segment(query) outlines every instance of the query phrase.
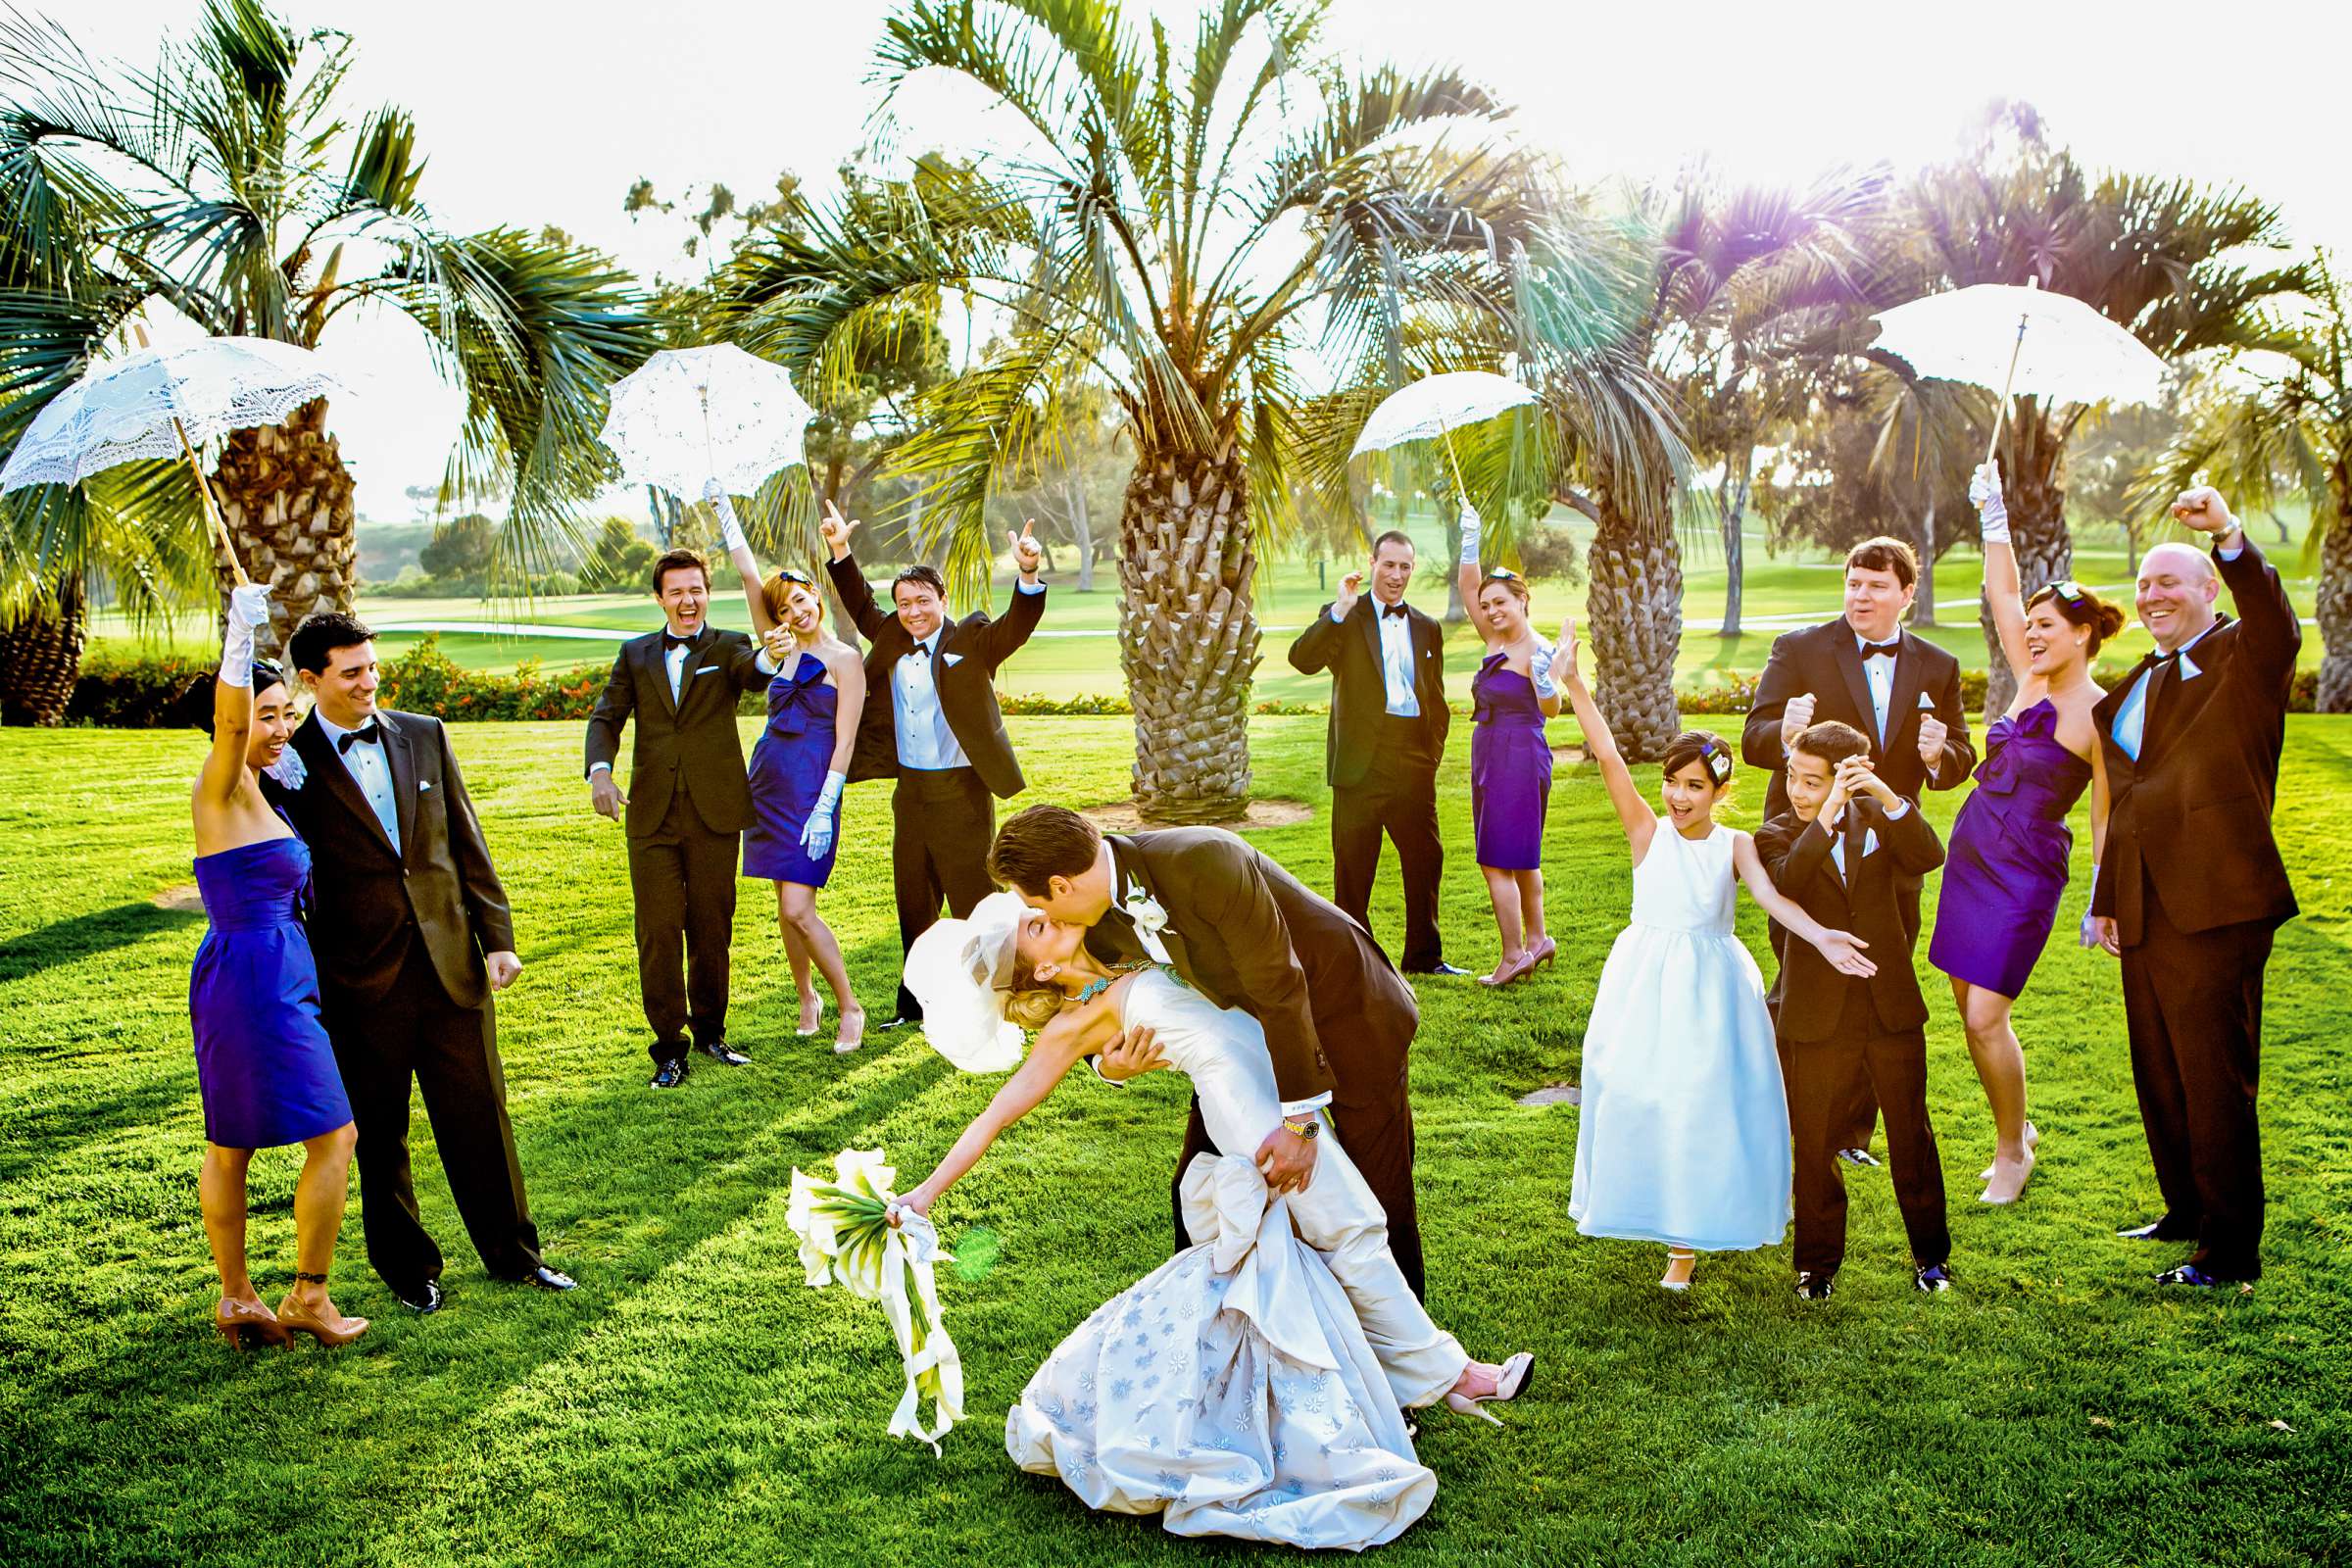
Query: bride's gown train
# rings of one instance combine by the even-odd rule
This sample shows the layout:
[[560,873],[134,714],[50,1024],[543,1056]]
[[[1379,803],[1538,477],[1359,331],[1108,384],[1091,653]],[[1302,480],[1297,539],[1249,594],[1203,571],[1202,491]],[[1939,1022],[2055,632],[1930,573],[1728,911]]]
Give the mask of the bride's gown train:
[[1027,1471],[1058,1475],[1089,1506],[1133,1514],[1162,1511],[1170,1533],[1232,1536],[1304,1546],[1361,1548],[1395,1539],[1429,1507],[1436,1478],[1416,1460],[1400,1408],[1429,1404],[1450,1389],[1468,1361],[1458,1343],[1430,1319],[1396,1268],[1381,1208],[1337,1141],[1325,1137],[1308,1190],[1270,1200],[1250,1156],[1281,1114],[1270,1059],[1256,1019],[1218,1007],[1161,969],[1138,973],[1123,999],[1123,1022],[1154,1027],[1162,1054],[1193,1081],[1206,1128],[1223,1157],[1198,1156],[1181,1184],[1187,1225],[1199,1242],[1098,1309],[1048,1358],[1007,1416],[1006,1450]]

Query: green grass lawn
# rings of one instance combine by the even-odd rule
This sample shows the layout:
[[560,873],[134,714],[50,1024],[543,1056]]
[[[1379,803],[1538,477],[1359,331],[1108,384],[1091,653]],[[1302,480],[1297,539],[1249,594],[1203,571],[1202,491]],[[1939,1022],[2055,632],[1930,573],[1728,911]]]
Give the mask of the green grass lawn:
[[[568,723],[459,726],[455,740],[516,906],[526,975],[499,1005],[514,1119],[548,1256],[582,1282],[565,1298],[492,1284],[466,1244],[420,1114],[414,1129],[419,1200],[451,1257],[449,1309],[424,1320],[399,1309],[364,1263],[356,1200],[344,1229],[336,1299],[378,1325],[357,1348],[238,1356],[212,1338],[213,1280],[196,1204],[201,1129],[184,993],[203,918],[154,902],[190,878],[184,793],[199,754],[193,736],[89,730],[0,734],[0,1559],[12,1564],[359,1564],[1193,1563],[1239,1555],[1083,1510],[1057,1483],[1014,1473],[1002,1451],[1003,1413],[1051,1348],[1097,1303],[1162,1258],[1184,1085],[1162,1074],[1121,1095],[1070,1082],[940,1206],[947,1239],[986,1226],[1003,1249],[993,1273],[943,1287],[968,1376],[968,1418],[941,1458],[881,1434],[900,1382],[880,1311],[803,1285],[784,1218],[788,1170],[878,1143],[913,1182],[994,1089],[897,1036],[844,1060],[791,1034],[791,986],[760,884],[739,911],[733,1035],[755,1064],[649,1094],[619,829],[589,814]],[[1577,1112],[1513,1103],[1537,1085],[1575,1078],[1591,989],[1631,897],[1624,844],[1591,768],[1563,768],[1547,846],[1557,969],[1504,994],[1428,982],[1413,1072],[1433,1312],[1479,1355],[1535,1349],[1540,1381],[1499,1431],[1433,1413],[1420,1443],[1441,1483],[1434,1511],[1382,1558],[1389,1563],[2296,1563],[2344,1557],[2352,1535],[2352,1132],[2341,1010],[2352,907],[2352,718],[2292,718],[2277,826],[2305,906],[2272,960],[2264,1111],[2272,1200],[2264,1281],[2250,1296],[2158,1295],[2148,1275],[2178,1254],[2109,1238],[2159,1209],[2132,1094],[2114,963],[2056,942],[2020,1007],[2043,1162],[2020,1206],[1995,1212],[1973,1201],[1992,1132],[1945,995],[1933,985],[1931,1091],[1953,1207],[1957,1294],[1917,1296],[1885,1177],[1856,1177],[1852,1252],[1833,1302],[1809,1309],[1790,1298],[1787,1250],[1705,1261],[1688,1298],[1658,1292],[1659,1249],[1578,1238],[1565,1214]],[[868,1004],[886,1007],[897,960],[881,785],[852,790],[841,869],[825,900]],[[1131,734],[1123,719],[1013,720],[1036,798],[1084,805],[1124,796]],[[1256,723],[1258,792],[1313,802],[1314,819],[1256,839],[1316,886],[1330,878],[1319,718]],[[1468,846],[1465,747],[1447,757],[1445,925],[1456,962],[1490,965],[1495,939]],[[255,1277],[273,1298],[290,1283],[292,1151],[256,1160]],[[1374,915],[1392,943],[1401,918],[1391,873]],[[1744,774],[1734,818],[1752,826],[1762,782]],[[1761,918],[1742,901],[1742,932],[1762,954]]]
[[[1688,689],[1761,669],[1778,633],[1838,612],[1838,558],[1809,548],[1767,558],[1760,534],[1749,536],[1744,575],[1742,637],[1720,637],[1728,578],[1712,536],[1688,545],[1684,631],[1677,683]],[[611,662],[612,644],[533,633],[552,626],[641,632],[660,623],[650,595],[586,595],[526,603],[449,599],[362,599],[360,612],[377,626],[497,622],[500,633],[441,632],[441,648],[466,668],[509,669],[534,659],[551,670]],[[1003,691],[1061,698],[1123,691],[1115,639],[1116,570],[1106,564],[1097,572],[1095,592],[1078,594],[1070,572],[1052,573],[1053,595],[1040,635],[1004,667],[999,683]],[[1288,559],[1260,571],[1258,609],[1264,631],[1253,695],[1260,701],[1320,702],[1328,700],[1328,676],[1300,676],[1287,663],[1287,648],[1320,607],[1328,603],[1350,563]],[[1973,610],[1982,564],[1971,547],[1948,553],[1936,571],[1939,624],[1920,631],[1959,656],[1964,668],[1984,669],[1988,658]],[[2119,531],[2091,524],[2078,533],[2076,577],[2131,608],[2130,574]],[[1443,539],[1426,512],[1412,522],[1425,571],[1411,593],[1416,603],[1441,613],[1446,591],[1431,565],[1443,557]],[[1578,583],[1544,582],[1535,585],[1535,613],[1545,636],[1555,633],[1563,612],[1583,616],[1586,590]],[[1448,687],[1465,704],[1482,648],[1471,627],[1457,623],[1447,628]],[[2279,545],[2273,530],[2257,522],[2258,542],[2277,559],[2298,610],[2311,613],[2316,583],[2301,576],[2300,544]],[[2135,623],[2102,653],[2102,662],[2120,668],[2135,661],[2150,645]],[[716,599],[712,617],[722,626],[749,627],[748,611],[732,588]],[[214,651],[200,627],[185,619],[168,640],[201,657]],[[100,615],[93,630],[102,643],[132,635],[119,616]],[[412,647],[421,633],[387,630],[380,643],[387,659]],[[1591,525],[1562,508],[1559,521],[1585,543]],[[2303,650],[2304,662],[2316,666],[2323,653],[2314,627]],[[1011,592],[1009,575],[995,584],[992,606],[1001,612]]]

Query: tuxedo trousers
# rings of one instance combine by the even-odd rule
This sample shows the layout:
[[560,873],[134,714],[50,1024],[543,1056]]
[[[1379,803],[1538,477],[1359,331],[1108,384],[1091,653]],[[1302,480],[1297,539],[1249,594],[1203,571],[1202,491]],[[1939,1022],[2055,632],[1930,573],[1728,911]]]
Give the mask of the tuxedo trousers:
[[[1387,1250],[1415,1299],[1426,1298],[1424,1258],[1413,1184],[1414,1129],[1409,1100],[1400,1079],[1394,1098],[1373,1103],[1331,1103],[1325,1136],[1336,1136],[1386,1216]],[[1193,1101],[1184,1143],[1171,1192],[1175,1250],[1181,1251],[1193,1244],[1183,1216],[1180,1179],[1196,1154],[1220,1152],[1207,1133],[1197,1096]]]
[[684,1057],[687,1052],[686,1031],[690,1024],[695,1041],[706,1044],[724,1040],[730,982],[731,944],[738,887],[737,864],[740,835],[710,830],[693,806],[682,774],[659,829],[628,838],[628,852],[642,1004],[653,1038],[648,1051],[657,1063]]
[[1332,813],[1335,905],[1370,932],[1369,905],[1381,858],[1384,834],[1397,849],[1404,897],[1405,934],[1399,967],[1408,972],[1431,969],[1444,959],[1438,918],[1444,853],[1439,827],[1435,777],[1440,760],[1427,743],[1423,719],[1387,715],[1365,778],[1353,785],[1334,787]]
[[2267,922],[2233,924],[2195,933],[2180,931],[2150,882],[2146,883],[2140,942],[2122,948],[2121,968],[2134,1086],[2158,1184],[2167,1207],[2160,1235],[2198,1242],[2191,1262],[2219,1279],[2250,1281],[2260,1276],[2259,1247],[2266,1205],[2260,1152],[2257,1099],[2265,971],[2276,930]]
[[[993,798],[976,771],[968,766],[943,769],[901,768],[893,796],[893,882],[904,954],[939,917],[943,899],[954,917],[965,919],[980,900],[995,890],[985,866],[994,834]],[[896,1016],[909,1021],[921,1018],[921,1004],[901,979]]]
[[1827,1040],[1781,1042],[1794,1148],[1794,1268],[1820,1276],[1833,1276],[1844,1260],[1848,1202],[1838,1151],[1851,1126],[1847,1120],[1865,1089],[1874,1097],[1886,1122],[1886,1163],[1915,1266],[1946,1263],[1951,1243],[1940,1158],[1926,1101],[1926,1042],[1923,1028],[1882,1031],[1867,985],[1848,979],[1839,1023]]
[[360,1000],[323,988],[322,1014],[354,1113],[364,1230],[369,1263],[390,1288],[412,1300],[444,1270],[443,1254],[422,1224],[414,1189],[408,1141],[412,1083],[418,1087],[460,1216],[489,1274],[504,1279],[520,1278],[543,1261],[510,1124],[492,1001],[470,1007],[450,1000],[420,940],[412,941],[394,985],[381,997]]

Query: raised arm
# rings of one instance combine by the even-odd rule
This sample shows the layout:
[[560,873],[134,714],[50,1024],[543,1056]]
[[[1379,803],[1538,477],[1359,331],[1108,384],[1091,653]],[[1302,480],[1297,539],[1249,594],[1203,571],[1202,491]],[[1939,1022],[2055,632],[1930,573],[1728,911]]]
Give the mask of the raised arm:
[[[2265,685],[2273,686],[2282,702],[2292,679],[2301,642],[2300,622],[2278,573],[2231,518],[2224,529],[2212,530],[2215,568],[2230,589],[2240,620],[2239,646],[2244,656],[2262,674]],[[2213,506],[2229,517],[2218,497],[2206,490]],[[2222,554],[2231,539],[2237,544],[2234,558]]]
[[1586,744],[1599,766],[1604,784],[1632,847],[1636,864],[1646,856],[1657,820],[1632,777],[1602,714],[1581,675],[1578,641],[1572,617],[1563,624],[1562,635],[1549,673],[1565,692],[1585,736]]
[[738,571],[754,626],[755,641],[763,636],[775,623],[767,609],[761,572],[723,485],[713,477],[706,483],[703,498],[710,507],[718,522],[728,555]]
[[210,825],[203,818],[227,808],[246,788],[248,751],[253,712],[252,668],[256,631],[269,623],[269,588],[263,584],[239,584],[230,595],[220,662],[214,685],[213,742],[198,779],[195,801],[200,832]]
[[1041,1103],[1082,1056],[1099,1048],[1116,1033],[1116,1017],[1102,997],[1082,1006],[1066,1009],[1043,1029],[1025,1060],[971,1122],[934,1171],[900,1201],[916,1212],[927,1214],[934,1202],[980,1159],[998,1136]]
[[1358,602],[1365,579],[1364,570],[1348,571],[1342,579],[1339,597],[1317,613],[1289,649],[1288,658],[1293,667],[1302,674],[1316,674],[1332,666],[1341,645],[1342,628]]
[[1043,550],[1030,535],[1027,521],[1019,535],[1008,533],[1018,573],[1012,600],[1004,617],[986,622],[982,629],[978,647],[982,658],[992,673],[1024,645],[1041,622],[1047,592],[1039,572]]
[[2030,674],[2030,659],[2025,646],[2025,619],[2020,576],[2012,544],[1997,464],[1988,460],[1974,471],[1968,492],[1978,511],[1983,548],[1983,588],[2002,652],[2016,681],[2022,684]]
[[1749,834],[1734,831],[1734,861],[1737,874],[1760,907],[1793,936],[1816,948],[1827,961],[1841,972],[1865,977],[1876,973],[1876,965],[1861,953],[1869,945],[1851,934],[1823,927],[1796,903],[1775,888]]
[[[1461,544],[1457,562],[1457,586],[1460,602],[1471,612],[1473,622],[1478,622],[1475,611],[1483,575],[1481,565],[1483,520],[1475,508],[1464,501],[1460,510]],[[1481,626],[1482,636],[1488,629]]]
[[830,551],[827,573],[846,612],[862,636],[869,642],[876,641],[892,617],[879,610],[871,591],[851,551],[851,535],[859,521],[844,518],[830,499],[825,504],[826,516],[820,522],[820,535]]

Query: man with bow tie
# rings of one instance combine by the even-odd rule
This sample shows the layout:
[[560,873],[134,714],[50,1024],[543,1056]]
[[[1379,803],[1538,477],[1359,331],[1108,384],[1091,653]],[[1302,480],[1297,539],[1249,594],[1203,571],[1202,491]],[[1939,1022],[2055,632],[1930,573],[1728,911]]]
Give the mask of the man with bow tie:
[[[585,769],[594,810],[625,823],[643,1010],[652,1034],[653,1089],[676,1088],[685,1080],[690,1044],[720,1063],[738,1067],[750,1058],[727,1043],[726,1030],[739,838],[754,818],[737,715],[738,693],[762,686],[774,674],[774,662],[744,634],[708,624],[709,569],[699,553],[673,549],[655,562],[651,584],[665,616],[662,629],[624,642],[587,725]],[[613,775],[622,729],[635,720],[630,793],[623,795]]]
[[[995,889],[985,865],[994,831],[993,798],[1010,798],[1026,786],[999,710],[993,679],[998,668],[1028,640],[1042,618],[1046,588],[1039,574],[1043,552],[1026,522],[1018,535],[1006,534],[1018,575],[1010,608],[1001,620],[980,610],[958,620],[950,617],[945,580],[935,568],[920,564],[900,569],[890,585],[896,613],[882,612],[851,550],[850,535],[859,523],[829,508],[819,529],[832,554],[827,570],[843,606],[867,643],[866,695],[848,777],[851,783],[886,777],[893,780],[893,883],[904,952],[938,919],[942,901],[958,919]],[[920,1023],[922,1005],[902,980],[890,1029]]]
[[[2195,1243],[2190,1259],[2157,1276],[2159,1283],[2203,1288],[2257,1279],[2265,1202],[2256,1109],[2264,973],[2277,928],[2298,908],[2271,825],[2286,708],[2300,644],[2299,620],[2277,573],[2209,486],[2177,497],[2174,519],[2211,539],[2210,556],[2181,543],[2159,544],[2142,559],[2136,585],[2136,608],[2157,648],[2092,710],[2109,782],[2109,825],[2095,879],[2088,937],[2120,956],[2134,1084],[2166,1213],[2121,1235],[2132,1240]],[[2216,613],[2222,586],[2230,588],[2239,618]]]
[[[1769,776],[1764,814],[1773,818],[1790,810],[1785,776],[1788,739],[1818,719],[1850,725],[1870,743],[1874,771],[1896,795],[1916,803],[1923,789],[1949,790],[1965,782],[1976,765],[1962,702],[1959,662],[1953,655],[1902,628],[1916,594],[1919,567],[1908,543],[1879,536],[1853,546],[1843,564],[1843,613],[1836,619],[1776,638],[1742,732],[1743,759]],[[1839,1151],[1850,1164],[1875,1164],[1867,1150],[1877,1109],[1866,1095],[1843,1120]],[[1920,935],[1920,877],[1904,875],[1896,885],[1909,942]],[[1785,946],[1777,925],[1771,933],[1776,955]]]
[[270,788],[312,853],[316,911],[307,926],[318,968],[323,1018],[357,1122],[363,1222],[369,1261],[399,1300],[422,1313],[440,1309],[443,1255],[422,1224],[412,1182],[408,1138],[412,1082],[421,1093],[454,1200],[490,1275],[558,1292],[573,1287],[541,1256],[508,1115],[492,998],[519,975],[512,913],[444,728],[436,718],[378,708],[374,632],[346,612],[321,611],[307,617],[288,639],[288,658],[315,703]]
[[1416,561],[1409,536],[1392,529],[1375,540],[1366,597],[1366,572],[1348,572],[1339,595],[1295,641],[1287,657],[1304,674],[1333,671],[1333,696],[1327,740],[1327,779],[1332,788],[1333,903],[1369,930],[1369,904],[1384,835],[1396,846],[1404,893],[1405,932],[1399,967],[1403,972],[1449,976],[1468,973],[1445,960],[1437,916],[1444,856],[1438,821],[1436,776],[1449,728],[1441,624],[1404,601]]

